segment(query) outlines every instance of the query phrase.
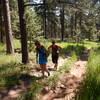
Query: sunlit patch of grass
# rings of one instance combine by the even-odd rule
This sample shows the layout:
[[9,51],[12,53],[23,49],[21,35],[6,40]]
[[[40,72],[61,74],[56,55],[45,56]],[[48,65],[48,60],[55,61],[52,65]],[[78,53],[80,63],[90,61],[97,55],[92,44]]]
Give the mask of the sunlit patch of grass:
[[[20,40],[15,39],[13,40],[14,48],[21,48],[21,45]],[[6,53],[6,44],[4,43],[2,44],[0,44],[0,54],[5,53]]]
[[92,48],[99,47],[100,46],[100,42],[95,42],[89,41],[85,41],[82,43],[74,43],[66,42],[62,42],[56,43],[59,45],[63,47],[63,48],[68,46],[69,45],[74,45],[72,46],[76,45],[83,46],[87,48]]
[[6,50],[5,51],[6,45],[2,44],[0,46],[0,54],[4,53]]
[[86,78],[83,86],[81,90],[80,89],[79,98],[78,100],[100,100],[100,48],[97,49],[92,51],[91,50],[90,56],[88,61],[87,70]]
[[19,54],[15,54],[11,55],[1,54],[0,57],[0,65],[2,65],[12,62],[18,62],[16,63],[21,62],[21,55]]
[[14,48],[21,48],[21,41],[16,39],[13,40]]
[[36,63],[36,52],[30,52],[29,55],[29,60]]
[[84,41],[84,46],[88,48],[95,48],[100,46],[100,42],[96,42],[88,41]]
[[73,44],[75,45],[67,45],[67,47],[64,47],[61,52],[61,56],[66,56],[64,57],[68,56],[72,56],[73,52],[77,55],[78,59],[82,54],[85,49],[87,49],[83,46],[85,45],[77,45]]

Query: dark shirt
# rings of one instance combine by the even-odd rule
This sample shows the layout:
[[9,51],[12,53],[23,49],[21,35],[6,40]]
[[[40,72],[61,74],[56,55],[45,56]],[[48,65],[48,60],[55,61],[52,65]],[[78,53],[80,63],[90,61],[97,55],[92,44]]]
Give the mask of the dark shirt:
[[58,51],[59,47],[60,46],[55,45],[51,45],[50,48],[52,48],[52,55],[58,55],[59,53],[59,49]]

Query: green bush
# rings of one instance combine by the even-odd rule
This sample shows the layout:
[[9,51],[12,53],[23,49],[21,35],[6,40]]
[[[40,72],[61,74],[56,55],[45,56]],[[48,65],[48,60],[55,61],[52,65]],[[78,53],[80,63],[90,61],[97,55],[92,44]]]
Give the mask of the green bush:
[[68,56],[66,55],[72,56],[73,54],[74,51],[77,56],[78,58],[81,54],[82,55],[83,52],[86,48],[82,45],[69,45],[65,47],[64,47],[62,51],[62,55]]

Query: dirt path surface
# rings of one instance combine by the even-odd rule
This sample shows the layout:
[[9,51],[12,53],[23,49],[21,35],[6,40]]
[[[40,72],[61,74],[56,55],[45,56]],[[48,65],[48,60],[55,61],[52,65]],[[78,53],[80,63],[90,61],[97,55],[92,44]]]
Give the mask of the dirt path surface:
[[[75,97],[76,93],[79,89],[79,88],[83,81],[86,68],[87,61],[84,61],[80,60],[75,63],[75,64],[68,73],[65,73],[62,79],[57,82],[56,87],[53,88],[48,91],[47,92],[46,94],[42,93],[40,97],[41,99],[42,100],[75,100]],[[48,87],[44,88],[47,89],[47,88]]]
[[[41,69],[39,69],[39,67],[36,69],[32,68],[29,70],[29,74],[31,75],[22,77],[23,83],[22,85],[17,85],[14,87],[13,87],[10,89],[2,91],[0,91],[0,100],[13,100],[13,99],[18,97],[22,95],[23,91],[24,93],[30,85],[32,78],[35,78],[33,77],[37,78],[41,77],[42,73],[41,74]],[[48,68],[50,71],[50,76],[52,76],[54,72],[53,70],[53,66],[52,62],[49,62],[47,66],[48,66]],[[64,59],[60,58],[59,60],[58,69],[68,60],[68,58]]]
[[[37,72],[35,69],[31,69],[30,75],[32,76],[41,77],[42,76],[41,69],[37,69]],[[58,69],[57,67],[58,71],[60,67],[64,65],[65,61],[66,63],[69,58],[70,60],[70,57],[68,57],[64,59],[62,58],[60,58],[58,62],[59,62],[58,65]],[[52,62],[49,62],[47,65],[47,66],[50,71],[50,76],[52,76],[55,70],[54,71],[54,66]],[[47,76],[47,73],[44,74]]]
[[76,100],[75,98],[78,91],[79,91],[80,87],[84,81],[85,74],[86,70],[86,66],[89,52],[88,50],[85,50],[81,56],[80,55],[80,60],[78,60],[75,64],[70,70],[69,72],[65,73],[63,77],[58,81],[55,87],[47,89],[49,88],[47,87],[46,87],[43,89],[47,92],[44,93],[44,92],[41,93],[40,98],[39,100]]

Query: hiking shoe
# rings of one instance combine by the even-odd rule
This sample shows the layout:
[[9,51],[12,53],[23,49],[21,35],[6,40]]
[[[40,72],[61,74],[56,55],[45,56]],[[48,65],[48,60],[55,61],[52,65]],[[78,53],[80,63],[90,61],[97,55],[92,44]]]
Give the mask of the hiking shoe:
[[48,70],[48,76],[50,76],[50,72]]

